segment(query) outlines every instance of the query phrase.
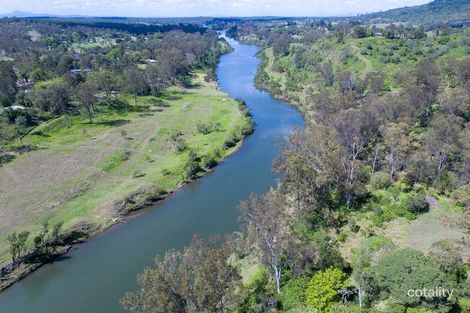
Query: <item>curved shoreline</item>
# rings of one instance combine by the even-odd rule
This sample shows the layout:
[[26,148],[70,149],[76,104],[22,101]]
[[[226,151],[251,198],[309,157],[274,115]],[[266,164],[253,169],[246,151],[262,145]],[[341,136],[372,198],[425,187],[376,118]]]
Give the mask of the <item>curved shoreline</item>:
[[[112,218],[111,223],[104,225],[99,225],[90,231],[84,230],[80,230],[83,236],[72,242],[65,242],[61,245],[57,247],[58,252],[52,256],[48,261],[31,263],[26,259],[27,255],[16,265],[10,262],[0,268],[0,293],[28,276],[38,269],[47,264],[53,263],[57,260],[62,258],[72,251],[78,249],[81,244],[85,243],[99,235],[118,225],[137,214],[137,213],[158,203],[166,200],[175,193],[179,192],[182,188],[203,178],[224,162],[228,158],[239,150],[246,138],[254,132],[246,132],[243,138],[233,147],[226,149],[224,156],[219,159],[216,165],[209,169],[205,169],[194,178],[180,182],[175,188],[164,193],[157,192],[156,194],[146,194],[145,190],[139,193],[139,189],[130,194],[115,201],[123,207],[114,209],[116,213],[116,217]],[[73,226],[71,229],[67,229],[65,233],[71,233],[77,229]],[[133,196],[140,197],[137,203],[130,198]],[[238,111],[244,114],[244,104]],[[244,116],[253,123],[252,118],[248,115]],[[215,87],[219,89],[218,82]],[[131,204],[126,208],[126,204]]]
[[302,114],[295,108],[273,98],[267,93],[256,88],[253,83],[259,63],[256,53],[259,47],[242,44],[230,39],[230,43],[234,48],[233,52],[222,56],[217,72],[219,89],[234,99],[240,98],[246,101],[256,124],[256,131],[239,145],[215,170],[196,182],[184,185],[165,200],[147,209],[140,210],[126,218],[124,223],[119,223],[89,240],[82,246],[69,252],[70,257],[51,266],[46,266],[0,294],[0,305],[13,312],[22,313],[44,313],[61,312],[78,313],[123,312],[118,300],[125,292],[136,288],[136,275],[152,263],[153,258],[169,249],[181,249],[189,242],[194,234],[200,234],[204,237],[230,233],[238,229],[239,203],[253,192],[263,192],[276,185],[276,176],[272,173],[271,164],[279,152],[277,144],[279,136],[284,136],[295,127],[303,125]]

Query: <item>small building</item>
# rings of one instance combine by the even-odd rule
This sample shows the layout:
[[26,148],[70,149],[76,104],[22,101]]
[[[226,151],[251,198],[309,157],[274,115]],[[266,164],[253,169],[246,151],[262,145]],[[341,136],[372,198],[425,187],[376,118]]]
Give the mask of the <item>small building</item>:
[[83,72],[88,73],[92,71],[91,69],[87,68],[85,69],[72,69],[67,72],[70,74],[75,75],[79,74]]
[[25,110],[26,108],[26,107],[19,105],[11,105],[13,106],[9,106],[2,109],[1,107],[0,110],[0,114],[3,114],[4,111],[9,110],[14,110],[12,111],[21,110]]

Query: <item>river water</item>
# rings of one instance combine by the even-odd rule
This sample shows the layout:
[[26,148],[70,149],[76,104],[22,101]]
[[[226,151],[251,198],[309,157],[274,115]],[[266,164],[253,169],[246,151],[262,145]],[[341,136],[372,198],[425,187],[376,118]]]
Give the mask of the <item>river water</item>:
[[44,266],[26,278],[0,294],[0,313],[94,313],[123,312],[119,300],[125,292],[137,289],[136,276],[146,266],[151,265],[155,256],[171,248],[180,249],[189,243],[194,234],[201,234],[205,236],[230,233],[238,229],[237,219],[239,215],[238,204],[252,193],[264,192],[277,183],[271,171],[271,163],[278,153],[276,141],[295,127],[303,124],[302,116],[298,111],[280,101],[275,100],[267,93],[256,89],[253,82],[260,61],[256,56],[258,47],[227,39],[235,51],[223,56],[217,69],[217,74],[220,88],[232,97],[245,100],[253,115],[256,127],[254,134],[245,140],[241,148],[234,154],[228,158],[211,173],[194,183],[188,185],[164,201],[142,211],[136,216],[116,226],[84,244],[60,261]]

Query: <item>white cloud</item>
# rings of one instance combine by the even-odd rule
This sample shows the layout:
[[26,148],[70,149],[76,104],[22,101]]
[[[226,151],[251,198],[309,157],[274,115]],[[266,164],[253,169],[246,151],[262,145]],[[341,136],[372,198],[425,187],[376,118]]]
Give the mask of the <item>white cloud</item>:
[[111,16],[149,16],[153,17],[174,16],[255,16],[266,15],[289,16],[325,16],[355,14],[383,10],[398,7],[416,5],[426,3],[430,0],[318,0],[191,0],[136,0],[132,1],[124,0],[15,0],[0,0],[0,13],[8,13],[16,10],[37,13],[76,15]]

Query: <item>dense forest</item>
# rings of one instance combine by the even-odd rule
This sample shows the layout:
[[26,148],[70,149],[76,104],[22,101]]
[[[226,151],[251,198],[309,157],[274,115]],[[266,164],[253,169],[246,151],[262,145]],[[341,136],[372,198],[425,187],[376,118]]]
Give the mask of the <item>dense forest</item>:
[[[228,19],[215,22],[217,28],[227,28],[227,33],[240,40],[261,45],[262,64],[257,77],[257,85],[299,107],[306,117],[307,127],[297,130],[280,142],[281,155],[273,162],[273,172],[280,174],[279,187],[264,194],[254,194],[240,205],[242,230],[223,241],[207,242],[198,237],[182,252],[170,251],[155,260],[155,267],[146,269],[139,277],[140,290],[126,295],[121,301],[130,312],[443,312],[468,312],[470,308],[469,262],[470,250],[470,34],[467,28],[396,23],[378,24],[343,20],[253,21]],[[454,1],[455,6],[465,15],[465,10]],[[429,7],[441,6],[441,0]],[[431,14],[421,18],[431,19]]]

